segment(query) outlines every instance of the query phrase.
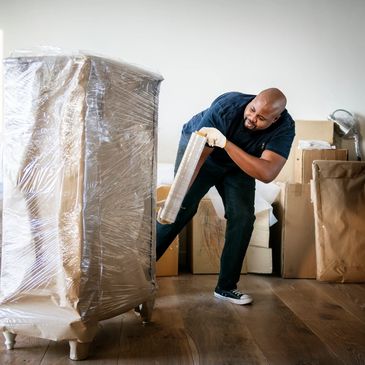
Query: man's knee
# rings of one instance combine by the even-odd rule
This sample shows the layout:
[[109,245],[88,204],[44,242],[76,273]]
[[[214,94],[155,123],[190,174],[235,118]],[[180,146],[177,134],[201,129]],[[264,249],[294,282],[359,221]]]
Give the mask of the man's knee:
[[254,212],[255,211],[235,210],[236,211],[230,210],[232,211],[227,211],[225,217],[226,215],[227,222],[231,224],[237,224],[243,226],[243,225],[248,226],[253,226],[254,223],[256,218]]
[[198,207],[199,203],[197,204],[189,204],[189,202],[183,202],[180,208],[177,218],[178,221],[179,219],[179,218],[183,220],[189,220],[196,214]]

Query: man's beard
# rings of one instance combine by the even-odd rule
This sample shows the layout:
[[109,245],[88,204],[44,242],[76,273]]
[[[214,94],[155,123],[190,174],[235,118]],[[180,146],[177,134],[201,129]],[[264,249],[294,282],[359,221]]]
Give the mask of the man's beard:
[[254,130],[256,129],[256,125],[252,123],[251,122],[247,117],[244,117],[244,123],[245,127],[249,129],[250,130]]

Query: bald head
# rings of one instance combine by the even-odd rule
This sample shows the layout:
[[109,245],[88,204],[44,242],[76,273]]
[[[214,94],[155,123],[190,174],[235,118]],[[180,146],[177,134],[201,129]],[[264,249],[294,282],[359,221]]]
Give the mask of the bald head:
[[275,88],[271,88],[261,91],[246,107],[244,113],[244,123],[245,127],[251,130],[260,130],[265,129],[269,127],[278,120],[281,114],[284,110],[286,105],[286,97],[279,89]]
[[256,98],[262,99],[262,100],[266,105],[270,105],[278,114],[281,114],[284,110],[286,106],[287,101],[285,96],[279,89],[275,88],[269,88],[262,91],[258,94]]

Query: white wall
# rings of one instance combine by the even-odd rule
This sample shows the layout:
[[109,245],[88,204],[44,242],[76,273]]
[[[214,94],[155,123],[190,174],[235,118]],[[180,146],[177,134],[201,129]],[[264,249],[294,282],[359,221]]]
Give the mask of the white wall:
[[[2,136],[3,118],[3,66],[2,62],[3,58],[3,32],[0,28],[0,141],[2,140]],[[1,151],[0,153],[1,155]],[[0,159],[1,161],[1,157]]]
[[40,45],[53,45],[66,48],[90,50],[144,66],[161,73],[165,79],[161,87],[159,122],[159,161],[164,162],[173,162],[181,125],[195,113],[206,107],[220,93],[232,90],[255,93],[266,87],[277,86],[287,94],[289,111],[295,119],[326,119],[329,112],[341,107],[356,113],[360,121],[362,134],[365,138],[365,1],[361,0],[199,0],[38,0],[0,0],[0,26],[4,31],[4,51],[7,56],[11,50]]

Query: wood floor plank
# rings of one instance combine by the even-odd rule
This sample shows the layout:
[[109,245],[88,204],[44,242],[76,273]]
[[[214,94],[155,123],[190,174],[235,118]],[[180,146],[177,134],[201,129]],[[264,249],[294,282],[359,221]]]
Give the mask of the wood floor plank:
[[346,364],[365,364],[365,327],[363,323],[345,309],[339,305],[323,292],[323,287],[324,283],[318,283],[315,285],[307,280],[291,280],[285,281],[275,278],[267,282],[271,285],[274,292],[324,343]]
[[134,314],[128,313],[125,317],[123,323],[119,357],[118,364],[122,365],[138,365],[157,364],[161,365],[176,364],[180,364],[187,365],[192,364],[189,351],[187,340],[183,330],[164,326],[158,323],[151,323],[143,326],[139,322],[139,318],[133,318]]
[[143,326],[140,319],[131,312],[127,313],[123,316],[123,320],[120,344],[120,352],[118,364],[129,365],[141,365],[154,364],[165,365],[176,364],[189,365],[194,364],[194,356],[191,349],[191,344],[185,332],[183,323],[179,312],[176,308],[176,304],[179,300],[176,296],[171,278],[161,278],[160,282],[163,282],[160,288],[152,317],[152,322]]
[[247,292],[253,296],[254,300],[253,304],[249,307],[245,306],[233,306],[240,321],[246,324],[265,355],[269,360],[270,364],[285,365],[290,365],[298,363],[303,364],[342,364],[335,355],[292,311],[275,295],[270,286],[266,282],[271,278],[254,275],[246,275],[241,278],[242,286]]
[[33,365],[39,365],[47,350],[50,342],[49,340],[42,339],[18,335],[16,337],[16,341],[15,346],[13,350],[7,350],[4,344],[4,338],[1,333],[0,342],[0,365],[18,365],[22,364]]
[[73,364],[73,361],[69,359],[69,346],[68,341],[50,341],[50,344],[46,353],[44,357],[40,363],[40,365],[69,365]]
[[332,298],[333,301],[337,303],[345,309],[356,317],[365,324],[365,284],[358,284],[348,283],[344,284],[340,283],[323,283],[313,280],[308,282],[312,285],[314,285],[319,288],[323,292]]
[[237,321],[233,307],[225,302],[218,299],[213,296],[213,291],[216,285],[217,276],[208,275],[200,276],[194,276],[188,275],[175,281],[176,285],[176,291],[179,298],[179,309],[184,321],[186,330],[194,344],[199,355],[199,364],[205,365],[216,364],[267,364],[268,362],[246,326],[245,323]]

